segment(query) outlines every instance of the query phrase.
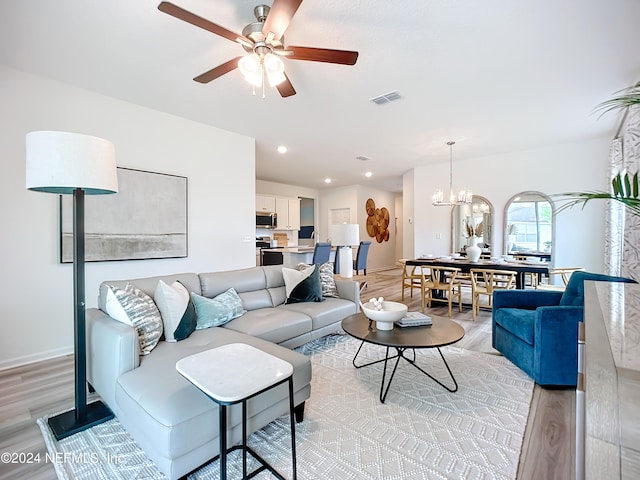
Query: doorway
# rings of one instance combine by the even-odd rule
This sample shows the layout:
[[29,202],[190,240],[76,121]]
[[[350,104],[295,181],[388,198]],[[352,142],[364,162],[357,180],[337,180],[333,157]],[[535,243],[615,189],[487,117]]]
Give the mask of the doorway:
[[308,245],[313,246],[315,243],[315,199],[311,198],[300,197],[300,227],[298,245]]

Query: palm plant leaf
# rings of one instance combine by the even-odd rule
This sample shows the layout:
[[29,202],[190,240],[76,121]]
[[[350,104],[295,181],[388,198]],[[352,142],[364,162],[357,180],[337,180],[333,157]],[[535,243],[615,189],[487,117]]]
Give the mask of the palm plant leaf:
[[619,172],[612,180],[612,193],[599,191],[577,192],[571,192],[560,194],[561,199],[567,201],[556,210],[557,213],[581,204],[583,209],[589,201],[597,199],[606,199],[615,201],[621,203],[626,207],[635,215],[640,216],[640,206],[639,183],[638,172],[632,175],[626,172],[623,177]]
[[630,107],[634,105],[640,104],[640,82],[639,82],[632,86],[615,93],[622,94],[601,103],[595,107],[595,111],[601,111],[601,116],[608,112],[616,110]]

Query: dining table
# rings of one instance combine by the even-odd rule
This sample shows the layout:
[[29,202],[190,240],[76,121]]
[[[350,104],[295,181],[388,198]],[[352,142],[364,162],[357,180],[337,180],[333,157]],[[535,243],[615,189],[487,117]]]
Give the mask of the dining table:
[[476,262],[472,262],[464,257],[452,258],[454,257],[419,257],[421,258],[411,259],[406,261],[406,265],[424,267],[435,266],[454,267],[459,268],[462,273],[469,273],[471,269],[496,270],[516,271],[516,289],[524,289],[525,283],[525,273],[537,274],[540,279],[540,277],[549,275],[550,266],[547,262],[520,260],[510,260],[502,259],[498,260],[482,259]]
[[518,257],[535,258],[539,259],[543,261],[551,261],[551,252],[527,251],[511,251],[510,255],[517,258]]

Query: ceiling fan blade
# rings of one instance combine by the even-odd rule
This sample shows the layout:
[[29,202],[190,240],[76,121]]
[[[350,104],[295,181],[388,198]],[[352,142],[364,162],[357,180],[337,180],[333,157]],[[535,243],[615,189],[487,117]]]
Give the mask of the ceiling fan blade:
[[276,84],[276,88],[282,97],[284,98],[295,95],[296,92],[288,77],[285,72],[285,80],[277,85]]
[[193,79],[200,83],[208,83],[233,70],[237,68],[238,62],[241,57],[236,57],[198,76]]
[[238,38],[242,38],[242,36],[212,22],[196,15],[169,2],[163,1],[158,6],[159,10],[181,20],[223,37],[235,42],[236,42]]
[[302,0],[274,0],[273,4],[265,21],[262,31],[265,37],[271,32],[273,35],[275,40],[280,40],[297,10],[302,2]]
[[358,52],[354,51],[350,51],[329,49],[295,46],[287,46],[287,51],[290,51],[294,53],[287,56],[289,59],[313,61],[349,65],[353,65],[356,63],[358,56]]

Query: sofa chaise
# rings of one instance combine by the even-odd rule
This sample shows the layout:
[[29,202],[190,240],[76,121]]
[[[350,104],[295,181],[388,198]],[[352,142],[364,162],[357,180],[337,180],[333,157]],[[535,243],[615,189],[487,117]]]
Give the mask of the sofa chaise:
[[[283,264],[212,273],[186,273],[149,278],[104,282],[100,286],[99,309],[87,309],[87,381],[115,413],[120,422],[157,466],[170,479],[181,478],[219,454],[217,405],[176,371],[175,363],[186,356],[231,343],[246,343],[293,364],[294,401],[297,421],[302,421],[304,402],[310,395],[311,365],[308,358],[292,349],[314,339],[339,331],[342,319],[359,311],[359,283],[351,280],[336,279],[337,297],[321,301],[287,304]],[[189,337],[177,342],[159,341],[147,356],[141,354],[136,328],[115,320],[106,314],[108,290],[114,286],[122,288],[130,283],[152,298],[160,279],[167,284],[178,281],[191,292],[211,299],[233,287],[241,299],[245,313],[224,325],[194,331]],[[254,432],[289,411],[287,384],[283,384],[249,401],[247,417],[248,433]],[[238,443],[241,438],[241,408],[230,407],[228,414],[228,443]]]

